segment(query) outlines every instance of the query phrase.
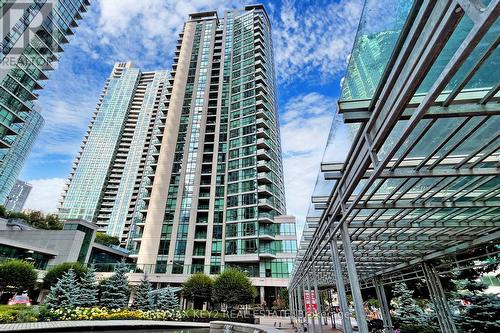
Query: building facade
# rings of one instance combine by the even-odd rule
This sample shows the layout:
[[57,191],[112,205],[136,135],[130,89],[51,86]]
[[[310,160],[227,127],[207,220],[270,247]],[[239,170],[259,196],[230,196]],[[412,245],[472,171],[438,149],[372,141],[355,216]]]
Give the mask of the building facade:
[[296,248],[294,218],[280,220],[274,217],[285,214],[285,202],[278,115],[276,107],[275,76],[270,22],[263,6],[248,6],[241,10],[227,11],[222,19],[214,12],[191,14],[179,38],[174,60],[171,83],[168,93],[167,115],[158,154],[154,156],[155,173],[151,177],[151,185],[145,188],[146,194],[142,208],[135,224],[135,237],[130,244],[137,257],[137,263],[150,273],[166,273],[161,280],[172,284],[195,272],[216,274],[229,267],[236,267],[248,273],[261,288],[261,296],[275,292],[272,288],[265,292],[264,287],[285,286]]
[[46,80],[48,71],[53,70],[60,54],[63,50],[62,45],[69,42],[67,36],[74,34],[74,30],[81,15],[89,4],[88,0],[22,0],[1,0],[0,9],[2,15],[0,31],[0,181],[0,204],[4,203],[21,170],[22,166],[43,123],[35,102],[38,96],[36,91],[42,88],[41,81]]
[[[129,249],[140,271],[149,273],[151,282],[180,284],[192,273],[217,274],[229,267],[238,268],[248,273],[256,286],[261,287],[261,300],[269,304],[277,294],[277,287],[286,287],[296,249],[295,218],[286,215],[278,115],[276,107],[275,76],[270,22],[263,6],[248,6],[241,10],[227,11],[222,19],[214,12],[191,14],[179,38],[170,75],[163,72],[142,73],[127,63],[117,64],[107,83],[72,173],[59,213],[61,219],[85,219],[94,222],[110,235],[118,236]],[[140,274],[131,274],[130,279],[140,281]]]
[[134,215],[138,208],[138,198],[144,196],[142,188],[151,184],[148,175],[151,170],[149,166],[159,144],[155,135],[162,129],[161,120],[164,116],[162,99],[167,85],[167,72],[163,71],[143,73],[129,62],[123,62],[115,65],[105,85],[95,112],[83,141],[82,148],[75,161],[59,211],[59,218],[64,219],[83,219],[96,223],[100,230],[122,239],[124,244],[128,240]]
[[22,211],[25,203],[32,188],[32,185],[24,181],[16,180],[15,184],[10,193],[6,201],[6,205],[5,206],[7,210],[18,212]]

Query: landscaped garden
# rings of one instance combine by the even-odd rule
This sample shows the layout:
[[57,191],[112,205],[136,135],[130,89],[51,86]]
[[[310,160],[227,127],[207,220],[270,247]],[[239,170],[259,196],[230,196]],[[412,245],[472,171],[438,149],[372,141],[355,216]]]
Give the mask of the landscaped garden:
[[[240,305],[253,303],[257,292],[248,277],[241,271],[230,269],[218,275],[215,279],[203,274],[195,274],[188,279],[179,291],[169,287],[154,290],[146,274],[135,290],[133,301],[129,303],[131,291],[126,274],[128,270],[127,264],[123,262],[116,265],[114,275],[98,283],[93,265],[86,267],[77,263],[67,263],[56,266],[49,270],[44,278],[42,287],[51,290],[41,305],[36,306],[20,305],[0,305],[0,323],[77,320],[149,320],[206,322],[217,320],[253,322],[254,318],[248,313],[240,313],[238,308]],[[0,290],[4,293],[18,294],[27,291],[32,294],[36,284],[37,274],[31,263],[20,260],[7,260],[0,264]],[[194,309],[181,310],[178,293],[193,305]],[[225,305],[227,312],[201,310],[204,303],[210,308],[220,308],[221,303]]]

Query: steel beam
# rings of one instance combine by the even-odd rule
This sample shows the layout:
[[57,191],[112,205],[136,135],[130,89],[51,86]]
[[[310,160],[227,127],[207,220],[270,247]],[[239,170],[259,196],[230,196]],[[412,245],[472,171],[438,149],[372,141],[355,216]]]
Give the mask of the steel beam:
[[394,328],[392,322],[389,309],[389,304],[388,304],[384,288],[382,284],[378,278],[374,278],[373,282],[379,303],[381,311],[382,317],[385,333],[394,333]]
[[[448,177],[475,176],[493,176],[500,175],[500,172],[498,168],[492,168],[456,169],[452,168],[444,169],[436,169],[415,171],[413,167],[403,167],[402,166],[392,171],[390,170],[382,171],[378,177],[382,179],[403,178],[425,178]],[[325,172],[324,175],[325,180],[338,180],[342,178],[343,174],[342,172]],[[367,171],[361,178],[369,178],[372,174],[373,171]],[[328,199],[328,196],[312,197],[318,200],[324,201],[324,198]],[[312,202],[318,202],[317,200]]]
[[422,265],[424,274],[428,287],[431,299],[435,307],[436,312],[441,330],[444,333],[458,333],[451,314],[439,277],[434,267],[429,264],[425,262]]
[[495,201],[491,200],[489,201],[470,201],[448,202],[450,201],[442,202],[420,202],[400,201],[393,203],[368,203],[354,205],[356,209],[407,209],[430,208],[466,208],[489,207],[500,207],[500,201]]
[[313,328],[312,332],[317,333],[318,333],[316,326],[315,318],[314,314],[314,310],[312,300],[312,291],[311,287],[310,278],[307,274],[305,278],[305,279],[307,283],[307,287],[309,298],[308,296],[309,302],[309,306],[312,324],[312,328]]
[[368,333],[368,329],[366,316],[364,310],[364,306],[362,297],[357,273],[349,235],[347,224],[343,224],[341,231],[342,242],[343,244],[344,255],[346,259],[347,267],[348,274],[351,287],[351,292],[355,304],[356,318],[358,325],[358,331],[361,333]]
[[313,268],[313,281],[315,297],[318,311],[318,319],[319,333],[323,333],[323,322],[321,304],[321,299],[320,295],[318,291],[318,287],[316,271]]
[[331,255],[332,260],[334,273],[336,278],[335,279],[336,288],[338,296],[341,314],[343,330],[346,333],[352,333],[352,327],[350,321],[351,314],[349,310],[344,282],[342,272],[341,264],[336,240],[331,240],[330,243]]

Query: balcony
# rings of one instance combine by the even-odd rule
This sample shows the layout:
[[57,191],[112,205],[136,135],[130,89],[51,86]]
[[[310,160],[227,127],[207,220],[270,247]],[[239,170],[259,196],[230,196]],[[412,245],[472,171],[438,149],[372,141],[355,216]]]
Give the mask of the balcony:
[[258,138],[257,141],[257,148],[260,149],[269,149],[271,148],[269,144],[267,139],[262,138]]
[[259,172],[257,175],[257,180],[259,184],[271,184],[272,182],[272,177],[270,173],[266,172]]
[[269,196],[273,195],[273,192],[271,186],[267,185],[259,185],[258,187],[258,191],[259,195]]
[[258,216],[258,221],[261,223],[273,223],[274,221],[274,215],[270,213],[264,212],[260,212]]
[[257,158],[260,160],[271,160],[271,155],[270,157],[269,151],[268,151],[264,149],[258,149],[257,152]]
[[274,205],[273,201],[272,201],[268,199],[259,199],[258,202],[258,207],[263,209],[270,210],[274,209]]
[[256,124],[257,128],[263,128],[268,129],[273,127],[271,123],[267,120],[260,118],[258,120],[257,118]]
[[258,172],[267,172],[272,170],[271,165],[270,163],[264,160],[260,160],[258,161],[257,162],[257,168]]
[[276,250],[268,246],[260,246],[259,249],[259,257],[266,258],[276,258]]
[[258,128],[256,132],[257,138],[261,138],[268,139],[270,138],[270,132],[267,130],[262,128]]

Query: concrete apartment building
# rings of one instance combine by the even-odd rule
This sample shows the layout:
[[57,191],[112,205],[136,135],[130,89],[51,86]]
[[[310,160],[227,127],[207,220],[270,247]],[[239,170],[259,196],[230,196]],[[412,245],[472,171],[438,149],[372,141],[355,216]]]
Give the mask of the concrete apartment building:
[[63,50],[63,45],[69,42],[68,36],[73,34],[79,20],[89,4],[89,0],[47,0],[43,1],[27,0],[0,0],[1,23],[0,30],[0,186],[0,204],[5,204],[7,197],[12,189],[35,140],[43,124],[43,119],[35,102],[38,97],[37,91],[43,88],[41,81],[48,79],[47,72],[53,70]]
[[[280,287],[286,287],[296,249],[295,217],[286,215],[278,115],[276,105],[275,76],[270,22],[263,6],[256,5],[225,12],[222,18],[215,12],[191,13],[178,39],[172,69],[168,77],[164,72],[142,73],[126,62],[115,65],[77,159],[59,214],[61,218],[85,219],[96,223],[102,231],[119,237],[135,259],[138,273],[129,276],[132,282],[141,280],[143,271],[148,273],[149,279],[161,285],[182,283],[193,273],[217,274],[230,266],[246,271],[260,291],[260,301],[271,305]],[[139,88],[144,76],[158,78],[157,84]],[[146,104],[145,93],[155,96],[150,104]]]

